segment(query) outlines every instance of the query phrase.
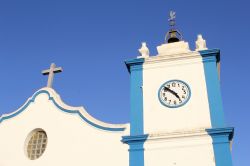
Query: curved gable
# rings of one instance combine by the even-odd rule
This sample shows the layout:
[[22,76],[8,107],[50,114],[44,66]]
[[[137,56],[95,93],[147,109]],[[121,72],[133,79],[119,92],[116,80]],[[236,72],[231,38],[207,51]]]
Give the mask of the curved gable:
[[49,100],[61,111],[66,112],[64,113],[74,114],[78,115],[80,118],[88,124],[94,127],[102,130],[113,131],[123,131],[126,129],[127,125],[128,124],[109,124],[98,120],[93,117],[89,114],[87,112],[83,107],[74,107],[67,105],[62,101],[60,97],[53,89],[49,88],[42,88],[33,94],[33,96],[27,100],[25,104],[16,111],[9,114],[3,114],[0,118],[0,124],[5,120],[13,118],[17,116],[26,110],[26,109],[30,104],[35,102],[35,101],[40,95],[45,94],[47,95]]

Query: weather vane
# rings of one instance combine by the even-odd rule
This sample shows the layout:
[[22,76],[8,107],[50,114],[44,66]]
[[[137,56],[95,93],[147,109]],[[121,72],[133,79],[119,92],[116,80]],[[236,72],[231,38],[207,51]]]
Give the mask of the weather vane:
[[171,11],[170,12],[169,17],[171,17],[167,20],[170,22],[170,26],[174,26],[175,25],[176,13],[177,12]]
[[176,22],[175,19],[176,21],[176,12],[171,10],[169,14],[169,19],[168,19],[170,27],[170,29],[167,33],[165,37],[165,42],[170,43],[177,42],[182,40],[182,34],[177,30],[175,26]]

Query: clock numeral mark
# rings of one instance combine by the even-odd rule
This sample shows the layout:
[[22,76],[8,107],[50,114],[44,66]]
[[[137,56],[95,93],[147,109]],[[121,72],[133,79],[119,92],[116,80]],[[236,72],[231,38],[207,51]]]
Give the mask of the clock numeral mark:
[[164,100],[167,101],[167,97],[164,97]]
[[175,106],[177,103],[175,99],[174,102]]
[[186,96],[182,95],[182,98],[185,99],[185,97]]
[[172,103],[171,102],[171,100],[167,100],[170,102],[168,104]]
[[186,94],[186,90],[183,90],[183,93]]
[[163,97],[165,97],[165,93],[163,93]]
[[172,84],[172,87],[176,87],[176,83],[174,81]]
[[164,87],[163,90],[165,92],[169,91],[168,90],[168,87]]
[[178,82],[178,87],[180,87],[180,84]]

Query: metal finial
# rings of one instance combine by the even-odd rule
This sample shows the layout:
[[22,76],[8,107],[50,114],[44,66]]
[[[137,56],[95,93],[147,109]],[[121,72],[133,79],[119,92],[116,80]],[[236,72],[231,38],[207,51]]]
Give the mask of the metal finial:
[[169,15],[169,19],[168,20],[170,24],[170,26],[175,26],[176,12],[172,11],[170,11]]
[[178,42],[181,40],[182,40],[182,36],[180,32],[175,28],[176,20],[175,22],[176,18],[176,12],[171,10],[169,14],[169,19],[168,19],[170,27],[170,29],[167,33],[165,37],[165,42],[169,43]]

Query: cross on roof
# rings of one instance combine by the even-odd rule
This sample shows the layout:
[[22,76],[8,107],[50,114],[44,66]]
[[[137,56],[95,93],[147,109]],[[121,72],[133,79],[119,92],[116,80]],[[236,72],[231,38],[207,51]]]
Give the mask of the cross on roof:
[[54,77],[54,73],[57,73],[62,72],[62,68],[60,67],[56,67],[56,66],[53,62],[50,66],[50,69],[44,70],[42,72],[43,75],[48,75],[48,79],[47,86],[48,87],[52,88],[53,79]]

